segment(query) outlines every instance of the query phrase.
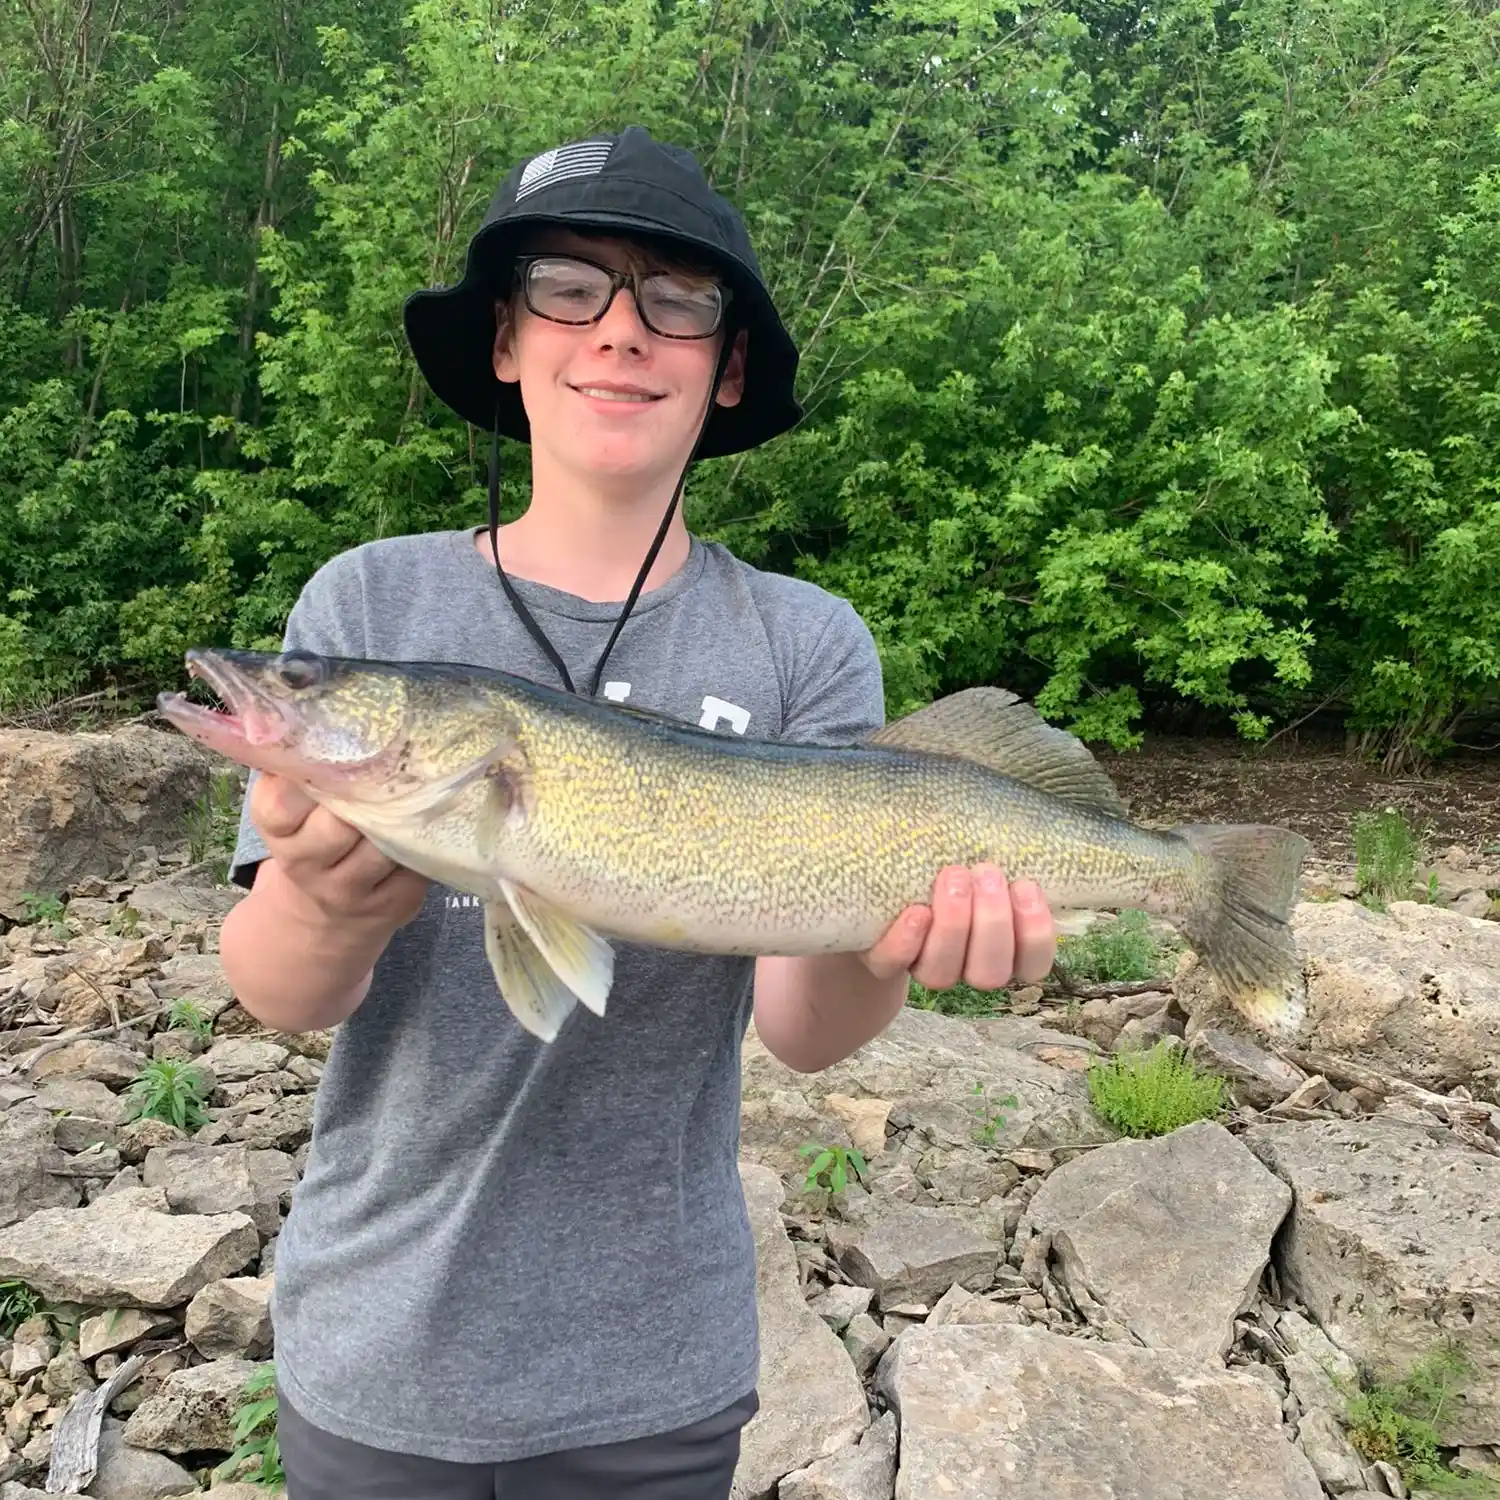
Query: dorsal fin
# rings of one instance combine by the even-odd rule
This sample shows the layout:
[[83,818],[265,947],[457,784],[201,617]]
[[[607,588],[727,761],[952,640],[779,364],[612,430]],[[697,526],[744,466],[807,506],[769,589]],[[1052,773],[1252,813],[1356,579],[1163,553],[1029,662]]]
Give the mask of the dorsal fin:
[[944,697],[867,735],[866,744],[963,758],[1079,805],[1096,808],[1123,819],[1127,814],[1116,787],[1087,747],[1074,736],[1043,721],[1033,707],[1005,689],[978,686]]

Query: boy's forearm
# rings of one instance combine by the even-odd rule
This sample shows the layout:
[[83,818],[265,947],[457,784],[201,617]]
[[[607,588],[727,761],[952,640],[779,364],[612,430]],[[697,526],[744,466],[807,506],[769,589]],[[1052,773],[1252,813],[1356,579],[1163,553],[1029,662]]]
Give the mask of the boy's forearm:
[[755,988],[755,1019],[757,1034],[774,1056],[799,1072],[817,1072],[848,1056],[885,1029],[906,1004],[910,977],[904,972],[892,978],[878,978],[855,953],[797,957],[763,957],[757,961]]
[[391,937],[390,931],[322,921],[298,907],[273,861],[262,863],[253,889],[226,917],[220,936],[220,956],[225,977],[241,1006],[269,1029],[291,1033],[331,1028],[346,1019],[365,998],[375,963]]

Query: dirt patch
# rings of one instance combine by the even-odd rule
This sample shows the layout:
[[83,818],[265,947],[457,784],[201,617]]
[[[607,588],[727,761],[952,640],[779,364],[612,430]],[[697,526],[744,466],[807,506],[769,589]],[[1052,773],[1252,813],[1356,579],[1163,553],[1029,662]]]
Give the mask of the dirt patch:
[[1439,763],[1421,777],[1395,777],[1326,745],[1280,743],[1262,750],[1230,740],[1151,737],[1140,751],[1122,754],[1096,750],[1137,820],[1158,825],[1186,822],[1262,822],[1288,827],[1308,837],[1321,862],[1353,864],[1352,823],[1356,812],[1394,807],[1405,813],[1433,857],[1455,843],[1475,855],[1500,843],[1500,753],[1465,751]]

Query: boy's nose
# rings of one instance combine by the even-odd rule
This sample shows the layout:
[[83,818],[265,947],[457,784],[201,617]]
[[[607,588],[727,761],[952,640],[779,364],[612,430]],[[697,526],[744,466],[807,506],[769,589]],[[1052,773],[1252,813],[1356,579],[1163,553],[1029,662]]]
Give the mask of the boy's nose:
[[621,346],[640,350],[645,346],[649,333],[640,316],[632,287],[626,286],[617,291],[603,318],[593,326],[595,338],[602,344],[614,347]]

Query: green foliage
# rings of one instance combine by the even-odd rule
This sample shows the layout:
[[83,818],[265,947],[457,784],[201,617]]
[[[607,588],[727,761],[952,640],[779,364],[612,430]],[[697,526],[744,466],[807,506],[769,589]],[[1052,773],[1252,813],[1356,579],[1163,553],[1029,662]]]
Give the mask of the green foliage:
[[1365,1379],[1359,1392],[1349,1398],[1347,1410],[1351,1443],[1367,1462],[1382,1461],[1394,1464],[1408,1488],[1480,1499],[1500,1495],[1500,1485],[1479,1476],[1458,1474],[1444,1464],[1438,1443],[1438,1422],[1444,1408],[1457,1398],[1473,1372],[1462,1352],[1449,1345],[1429,1354],[1400,1379],[1388,1382]]
[[25,921],[46,926],[52,936],[62,942],[74,934],[66,918],[66,907],[60,897],[52,893],[39,893],[25,892],[20,895],[19,901]]
[[1002,1013],[1008,1008],[1010,997],[1007,990],[981,991],[963,982],[945,990],[930,990],[913,980],[909,984],[907,1003],[916,1009],[932,1011],[951,1016],[986,1017]]
[[1124,1135],[1141,1138],[1163,1135],[1198,1120],[1216,1118],[1228,1105],[1224,1079],[1200,1070],[1180,1047],[1164,1041],[1147,1051],[1124,1052],[1092,1063],[1088,1073],[1089,1096],[1098,1113]]
[[148,1118],[159,1119],[186,1131],[194,1131],[209,1121],[202,1102],[209,1091],[202,1073],[190,1065],[175,1059],[153,1059],[144,1065],[140,1074],[125,1091],[130,1101],[127,1113],[129,1119]]
[[190,859],[195,862],[214,856],[219,883],[227,880],[229,866],[237,840],[242,790],[238,777],[230,771],[222,770],[215,773],[206,792],[196,800],[188,816]]
[[1006,1118],[1002,1112],[1004,1108],[1017,1106],[1019,1100],[1013,1092],[996,1100],[990,1098],[988,1085],[981,1080],[976,1080],[973,1086],[976,1118],[974,1133],[976,1141],[985,1146],[994,1145],[998,1134],[1005,1126]]
[[0,1281],[0,1338],[11,1339],[20,1325],[43,1310],[43,1301],[40,1295],[22,1280],[4,1279]]
[[214,1022],[191,997],[180,997],[169,1006],[166,1013],[167,1028],[186,1030],[206,1041],[213,1036]]
[[140,914],[135,908],[128,905],[121,905],[111,916],[106,929],[111,935],[125,937],[136,937],[140,932]]
[[1411,899],[1415,891],[1419,849],[1416,836],[1405,816],[1398,809],[1388,808],[1378,812],[1359,813],[1354,820],[1354,839],[1356,862],[1356,882],[1361,902],[1377,910],[1383,910],[1390,901]]
[[[846,595],[867,618],[882,653],[892,715],[962,685],[1002,681],[1084,736],[1128,747],[1151,711],[1183,704],[1253,740],[1325,703],[1394,768],[1442,751],[1500,698],[1500,399],[1500,12],[1436,0],[1321,0],[1291,22],[1267,0],[1218,9],[1178,0],[1155,7],[799,4],[494,6],[473,0],[331,0],[319,7],[55,3],[0,33],[0,715],[111,688],[125,710],[180,682],[187,644],[275,645],[305,579],[334,552],[367,539],[481,519],[483,444],[427,392],[403,346],[399,309],[411,289],[455,279],[494,182],[525,153],[632,120],[694,148],[742,209],[801,350],[802,427],[763,451],[700,467],[685,500],[697,531]],[[505,513],[523,503],[525,450],[506,452]]]
[[1174,946],[1164,942],[1151,931],[1147,913],[1133,910],[1124,912],[1117,917],[1096,922],[1084,933],[1076,937],[1066,936],[1059,939],[1057,965],[1071,981],[1080,983],[1141,982],[1163,976],[1168,972]]
[[804,1182],[804,1191],[813,1191],[821,1188],[835,1194],[843,1191],[851,1179],[856,1180],[863,1178],[867,1173],[866,1161],[857,1149],[836,1144],[822,1147],[816,1143],[807,1143],[798,1150],[801,1157],[813,1157]]
[[[280,1459],[277,1425],[277,1400],[274,1364],[267,1362],[247,1380],[243,1393],[247,1399],[237,1408],[234,1426],[235,1446],[229,1457],[213,1470],[215,1480],[237,1478],[241,1481],[268,1486],[285,1485],[285,1472]],[[241,1465],[254,1461],[257,1467],[240,1474]]]

